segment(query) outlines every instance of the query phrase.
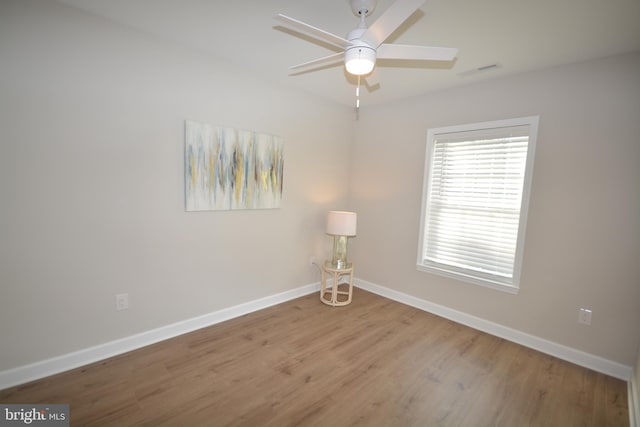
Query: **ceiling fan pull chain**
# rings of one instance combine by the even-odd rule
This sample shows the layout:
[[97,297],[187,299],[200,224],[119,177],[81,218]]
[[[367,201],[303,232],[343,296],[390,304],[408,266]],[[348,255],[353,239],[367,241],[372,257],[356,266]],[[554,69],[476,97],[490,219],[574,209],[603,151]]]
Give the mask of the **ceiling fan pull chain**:
[[361,77],[359,74],[357,77],[356,100],[356,110],[359,110],[360,102],[360,83]]

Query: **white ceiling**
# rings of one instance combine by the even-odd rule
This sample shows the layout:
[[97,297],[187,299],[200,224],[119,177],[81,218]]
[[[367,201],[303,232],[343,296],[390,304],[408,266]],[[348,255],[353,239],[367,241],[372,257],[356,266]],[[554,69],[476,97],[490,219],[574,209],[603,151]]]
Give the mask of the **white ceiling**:
[[[483,79],[509,75],[531,70],[640,50],[640,0],[428,0],[386,42],[459,48],[457,59],[452,63],[397,61],[378,61],[375,77],[380,87],[362,91],[362,106],[379,104]],[[159,38],[212,54],[217,58],[243,67],[258,78],[306,91],[351,107],[355,99],[356,79],[347,75],[341,65],[291,76],[287,67],[334,53],[325,46],[302,36],[289,34],[273,17],[279,12],[343,37],[359,23],[346,0],[57,0],[140,30]],[[394,0],[378,0],[378,4],[368,23],[372,23]],[[497,68],[482,72],[468,72],[490,64],[499,64]]]

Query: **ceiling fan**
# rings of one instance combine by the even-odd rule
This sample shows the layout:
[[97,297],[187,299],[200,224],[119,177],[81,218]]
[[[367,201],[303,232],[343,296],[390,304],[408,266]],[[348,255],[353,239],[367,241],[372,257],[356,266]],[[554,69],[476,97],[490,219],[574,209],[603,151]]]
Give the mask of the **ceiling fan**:
[[368,28],[364,19],[370,15],[377,4],[377,0],[348,0],[355,15],[361,19],[357,28],[353,30],[344,38],[333,34],[282,14],[278,14],[275,18],[294,30],[298,30],[336,47],[343,49],[343,52],[337,53],[290,67],[290,69],[308,69],[344,61],[347,72],[357,76],[363,76],[372,72],[377,58],[382,59],[420,60],[431,61],[450,61],[454,59],[458,50],[454,48],[432,47],[412,45],[388,44],[384,42],[403,22],[423,4],[426,0],[397,0]]

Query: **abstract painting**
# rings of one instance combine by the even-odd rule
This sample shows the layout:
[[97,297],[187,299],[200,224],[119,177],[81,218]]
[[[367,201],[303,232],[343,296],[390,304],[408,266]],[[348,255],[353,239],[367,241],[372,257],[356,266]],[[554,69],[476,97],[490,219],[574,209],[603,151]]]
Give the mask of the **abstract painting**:
[[219,127],[192,121],[185,121],[185,179],[186,211],[280,208],[283,184],[283,141],[280,137],[238,129]]

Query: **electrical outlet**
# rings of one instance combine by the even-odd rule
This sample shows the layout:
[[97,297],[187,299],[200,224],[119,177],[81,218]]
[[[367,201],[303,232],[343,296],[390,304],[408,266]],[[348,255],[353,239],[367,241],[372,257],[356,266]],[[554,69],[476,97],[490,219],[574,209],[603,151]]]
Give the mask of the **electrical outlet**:
[[580,307],[579,312],[578,322],[582,324],[589,325],[591,324],[592,316],[592,310],[585,308],[581,308]]
[[129,297],[128,293],[124,293],[122,294],[117,294],[116,297],[116,311],[119,311],[128,309],[129,305]]

